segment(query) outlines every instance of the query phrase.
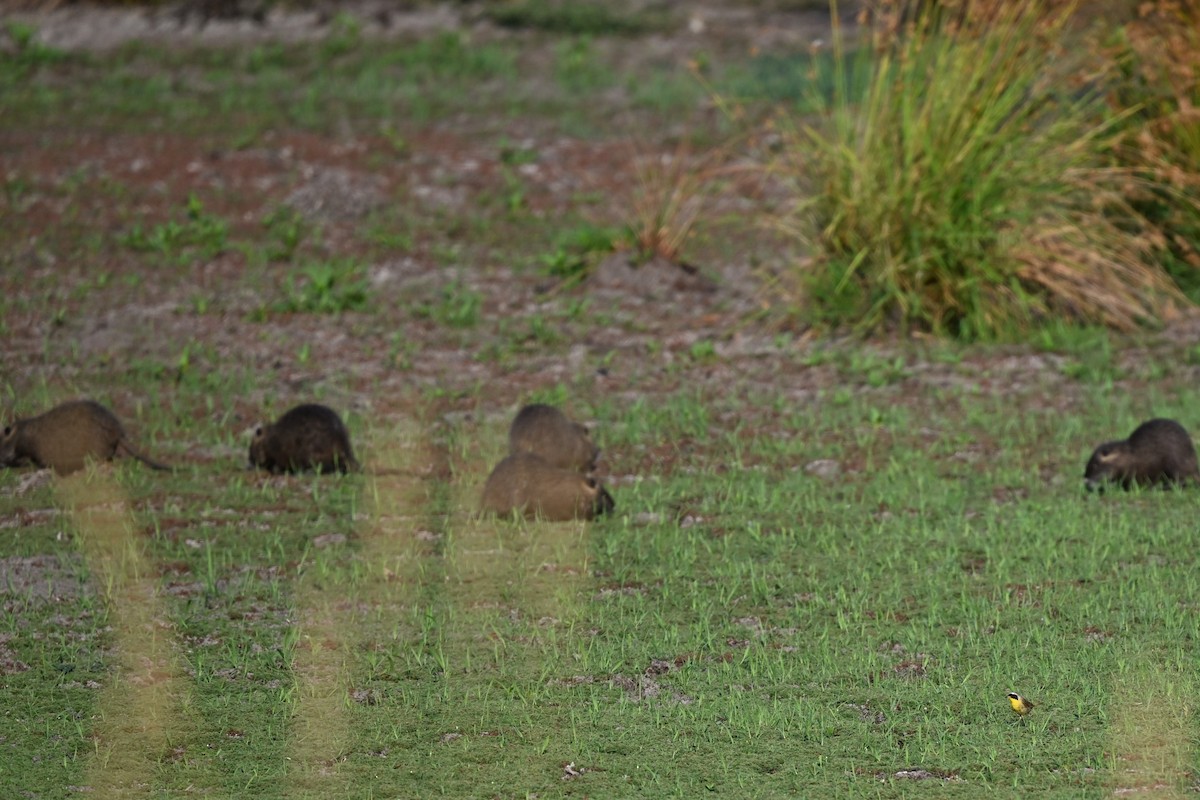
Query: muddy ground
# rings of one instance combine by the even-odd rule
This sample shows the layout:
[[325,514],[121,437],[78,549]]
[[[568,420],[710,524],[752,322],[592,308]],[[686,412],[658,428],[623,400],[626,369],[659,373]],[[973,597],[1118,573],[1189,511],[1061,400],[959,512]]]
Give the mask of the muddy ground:
[[[193,369],[241,369],[255,376],[249,391],[235,397],[237,423],[251,424],[262,405],[316,393],[368,415],[388,414],[434,394],[446,405],[500,411],[536,390],[565,384],[574,395],[625,401],[691,386],[706,394],[767,388],[803,404],[846,382],[885,398],[914,399],[939,386],[1013,395],[1017,402],[1070,409],[1093,389],[1078,378],[1090,344],[1062,354],[1017,345],[968,348],[949,358],[929,356],[943,345],[917,334],[863,340],[809,328],[785,307],[792,298],[777,279],[806,258],[801,248],[758,224],[788,200],[756,167],[753,150],[729,156],[730,176],[685,250],[687,266],[656,258],[636,268],[628,250],[595,259],[589,279],[578,284],[549,276],[541,266],[550,234],[568,209],[601,224],[622,224],[641,161],[679,157],[676,135],[686,123],[713,111],[701,108],[687,120],[622,135],[570,136],[543,121],[484,118],[461,114],[406,128],[402,152],[392,138],[347,127],[344,134],[269,128],[244,147],[218,135],[181,130],[117,131],[78,125],[0,126],[0,171],[9,183],[0,287],[7,299],[0,364],[13,406],[29,412],[25,397],[33,387],[50,387],[50,394],[87,393],[99,377],[153,366],[170,377],[184,353]],[[231,242],[261,240],[263,217],[286,208],[320,233],[312,254],[364,262],[371,309],[337,315],[261,312],[300,271],[294,261],[252,268],[245,250],[234,246],[164,268],[119,244],[132,228],[176,220],[191,196],[203,198],[204,212],[227,221]],[[8,13],[6,20],[32,24],[47,46],[101,52],[139,38],[173,46],[239,47],[266,39],[321,39],[332,22],[327,10],[271,10],[263,23],[247,18],[202,20],[161,10],[101,8],[74,4]],[[733,54],[806,47],[828,35],[828,16],[813,11],[674,4],[671,28],[597,45],[610,55],[685,65],[699,53]],[[428,5],[385,13],[386,4],[364,2],[339,7],[359,19],[364,36],[404,42],[441,31],[468,31],[476,41],[507,41],[530,34],[498,27],[472,3]],[[1186,312],[1163,329],[1099,354],[1103,377],[1135,388],[1171,366],[1169,380],[1194,381],[1197,369],[1187,361],[1200,321]],[[474,293],[481,299],[477,324],[456,328],[427,310],[457,293]],[[363,228],[382,218],[403,232],[404,246],[389,249],[364,242]],[[502,208],[516,176],[527,221],[510,226]],[[870,379],[870,370],[899,358],[903,366],[883,380]],[[619,107],[620,92],[603,100]],[[515,163],[511,153],[534,154]]]

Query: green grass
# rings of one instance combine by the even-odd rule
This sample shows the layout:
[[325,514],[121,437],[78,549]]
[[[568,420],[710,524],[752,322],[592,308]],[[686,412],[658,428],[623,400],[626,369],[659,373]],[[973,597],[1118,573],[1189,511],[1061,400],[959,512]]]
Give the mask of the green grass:
[[[460,796],[523,793],[644,796],[844,794],[908,796],[932,781],[943,794],[1092,795],[1129,780],[1124,764],[1148,756],[1166,739],[1186,755],[1158,776],[1179,787],[1190,781],[1196,616],[1178,600],[1200,590],[1189,530],[1195,499],[1183,491],[1085,497],[1078,479],[1093,427],[1108,419],[1100,409],[1063,425],[1052,414],[1005,415],[1003,402],[962,395],[943,398],[944,421],[921,431],[906,413],[879,424],[870,402],[810,407],[783,421],[770,437],[713,424],[734,400],[687,392],[659,404],[607,409],[598,433],[615,470],[629,469],[642,448],[677,447],[671,463],[616,491],[619,515],[591,526],[477,522],[464,514],[502,431],[468,421],[441,433],[456,476],[444,483],[367,477],[270,481],[219,467],[165,479],[129,465],[115,475],[132,500],[135,558],[157,575],[157,619],[178,660],[169,731],[139,768],[163,797],[192,787],[220,794],[250,789],[265,797],[325,796],[339,791]],[[57,606],[10,594],[9,645],[30,670],[4,676],[8,726],[0,785],[6,793],[97,781],[91,728],[118,677],[111,650],[125,605],[91,577]],[[87,532],[52,519],[0,533],[6,557],[35,552],[86,578]],[[330,748],[312,762],[296,763],[319,698],[303,682],[315,638],[331,647],[344,689],[321,722]],[[845,472],[833,483],[794,468],[817,456],[842,460]],[[1027,722],[1013,718],[1002,696],[1014,688],[1040,702]],[[759,420],[780,402],[769,395],[735,403],[743,419]],[[56,506],[51,487],[21,498],[25,509]],[[1178,410],[1196,401],[1192,394],[1171,399]],[[1024,498],[997,501],[997,486]],[[1129,720],[1133,704],[1153,720]],[[563,782],[567,763],[583,773]],[[907,769],[937,777],[898,778]]]
[[478,42],[456,32],[400,43],[381,43],[362,38],[352,24],[333,25],[324,41],[305,44],[261,44],[235,50],[163,49],[137,42],[102,56],[67,53],[60,57],[0,59],[0,111],[9,127],[28,127],[50,119],[60,126],[83,120],[92,129],[148,131],[175,130],[225,135],[237,149],[254,145],[265,132],[281,127],[325,132],[352,123],[364,132],[391,131],[394,138],[417,125],[465,111],[508,118],[536,112],[574,130],[612,128],[613,105],[579,104],[579,93],[627,82],[635,109],[668,110],[695,106],[705,95],[683,68],[652,63],[636,77],[619,51],[602,53],[586,37],[556,44],[551,81],[531,86],[523,77],[544,70],[530,49],[512,41]]
[[561,231],[555,237],[555,241],[550,251],[540,256],[539,260],[546,274],[570,280],[585,278],[597,259],[614,251],[624,239],[629,238],[628,233],[613,227],[602,227],[587,222]]
[[574,2],[559,2],[555,0],[509,0],[490,4],[485,7],[485,15],[501,27],[526,28],[567,35],[633,35],[645,33],[665,27],[668,19],[664,13],[615,9],[613,3],[603,3],[581,0]]
[[362,265],[352,261],[329,261],[310,264],[300,270],[303,279],[298,280],[293,276],[285,299],[275,305],[274,310],[285,313],[316,313],[331,314],[347,311],[365,310],[368,306],[368,288]]
[[228,225],[223,219],[206,212],[199,198],[192,194],[188,199],[182,222],[172,220],[149,227],[137,222],[125,233],[118,237],[121,244],[135,251],[150,253],[167,262],[181,263],[196,258],[211,258],[224,251],[228,242]]
[[457,279],[438,289],[434,301],[418,306],[414,312],[420,317],[427,317],[441,324],[454,328],[473,328],[479,320],[483,296]]

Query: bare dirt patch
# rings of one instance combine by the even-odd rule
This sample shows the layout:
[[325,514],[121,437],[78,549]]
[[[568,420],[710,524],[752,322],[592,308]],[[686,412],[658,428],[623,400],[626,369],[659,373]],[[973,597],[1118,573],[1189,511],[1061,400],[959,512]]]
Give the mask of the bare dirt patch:
[[5,597],[5,605],[20,604],[32,607],[68,601],[93,593],[93,589],[81,575],[81,559],[75,558],[68,560],[56,555],[39,555],[35,556],[9,556],[0,558],[0,597]]

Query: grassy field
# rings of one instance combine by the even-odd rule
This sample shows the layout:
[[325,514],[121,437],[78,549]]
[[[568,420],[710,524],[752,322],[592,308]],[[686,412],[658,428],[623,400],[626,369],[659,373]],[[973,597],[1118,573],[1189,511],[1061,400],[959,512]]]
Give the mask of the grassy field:
[[[699,60],[712,87],[752,95],[746,105],[789,97],[802,69],[729,33],[655,44],[650,34],[441,33],[402,43],[367,40],[344,18],[316,42],[200,50],[141,45],[88,55],[27,47],[0,63],[0,379],[7,421],[85,395],[112,406],[142,449],[180,468],[164,476],[127,459],[66,478],[20,469],[0,473],[0,797],[978,797],[1184,796],[1198,787],[1195,717],[1200,591],[1192,492],[1084,493],[1081,472],[1091,448],[1154,415],[1199,425],[1194,319],[1133,339],[1089,329],[1048,330],[1028,344],[962,346],[915,337],[893,342],[819,337],[760,317],[773,263],[795,256],[751,223],[774,199],[733,179],[684,249],[713,287],[601,283],[640,189],[636,160],[676,156],[685,132],[702,145],[729,132],[693,75]],[[592,524],[515,523],[475,517],[478,494],[521,402],[556,402],[592,425],[617,513]],[[243,469],[250,429],[308,399],[340,410],[367,471],[346,477],[272,477]],[[1010,690],[1039,704],[1025,720],[1008,710]]]

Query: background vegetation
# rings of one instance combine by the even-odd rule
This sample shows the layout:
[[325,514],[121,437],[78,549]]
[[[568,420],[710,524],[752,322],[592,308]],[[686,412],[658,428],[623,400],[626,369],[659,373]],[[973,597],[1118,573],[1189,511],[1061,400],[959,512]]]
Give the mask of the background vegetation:
[[[833,92],[814,96],[819,114],[788,125],[776,169],[795,185],[796,207],[780,223],[814,249],[814,261],[801,273],[807,302],[816,318],[869,330],[900,325],[968,338],[1018,333],[1054,317],[1127,329],[1173,317],[1185,291],[1194,290],[1197,260],[1188,248],[1197,205],[1194,192],[1196,119],[1188,110],[1198,83],[1194,43],[1198,10],[1176,3],[1139,5],[1136,20],[1114,30],[1102,16],[1094,28],[1095,10],[1036,2],[1002,3],[969,0],[959,3],[882,3],[866,18],[851,64],[844,55],[852,40],[835,28],[832,61],[813,61],[813,69],[831,71]],[[1173,31],[1160,46],[1153,31],[1166,27]]]

